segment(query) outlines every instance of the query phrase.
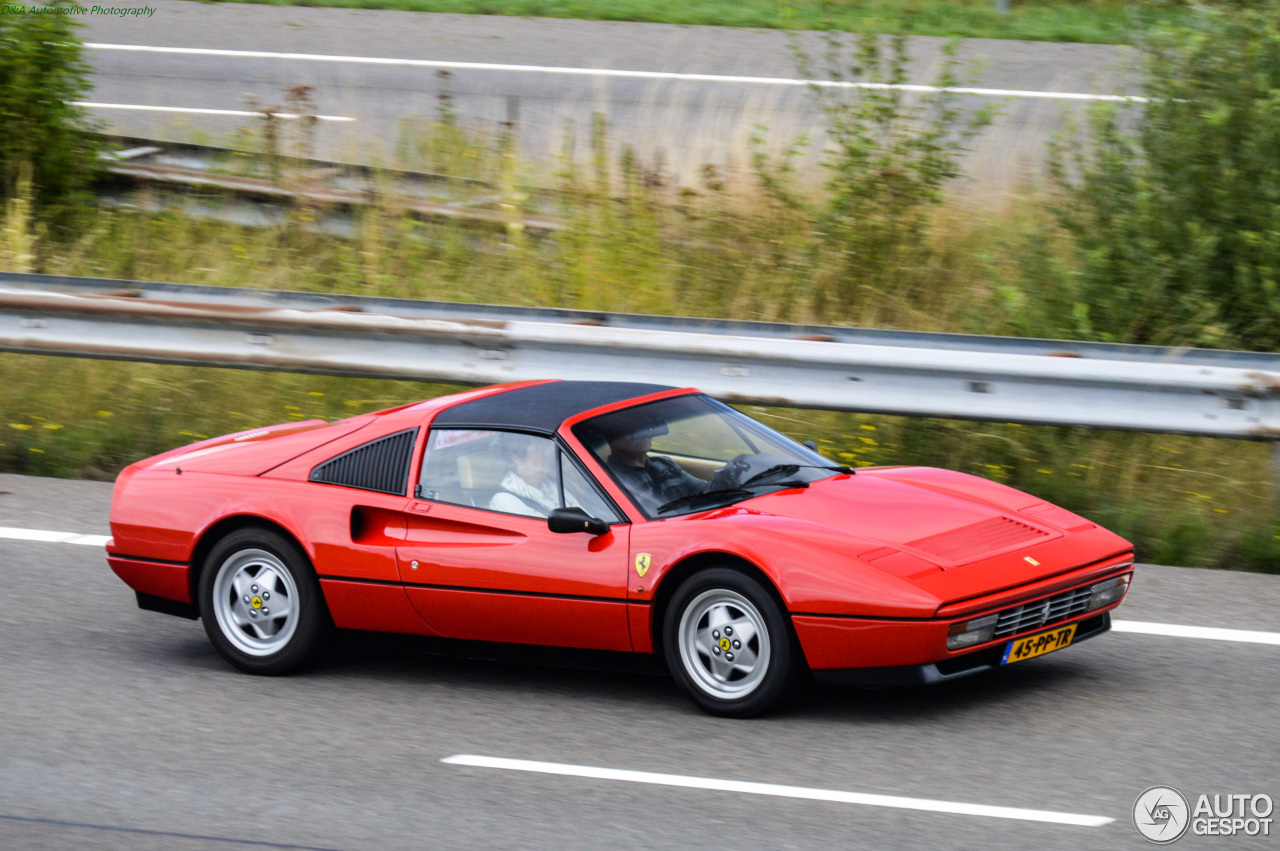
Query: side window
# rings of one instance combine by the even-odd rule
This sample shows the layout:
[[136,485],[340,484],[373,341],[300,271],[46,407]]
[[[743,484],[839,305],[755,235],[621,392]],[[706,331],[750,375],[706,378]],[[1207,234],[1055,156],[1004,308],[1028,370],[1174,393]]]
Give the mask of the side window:
[[420,494],[423,499],[534,517],[547,517],[552,509],[560,506],[560,486],[556,444],[549,438],[521,433],[466,429],[433,429],[429,437],[420,480]]
[[590,515],[611,524],[622,522],[622,519],[567,455],[562,453],[560,462],[565,502],[568,507],[580,507]]

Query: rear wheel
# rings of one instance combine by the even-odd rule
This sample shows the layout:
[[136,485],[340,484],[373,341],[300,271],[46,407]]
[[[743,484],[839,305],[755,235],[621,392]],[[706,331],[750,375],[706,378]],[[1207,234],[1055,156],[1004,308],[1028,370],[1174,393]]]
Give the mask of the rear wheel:
[[677,590],[664,616],[663,645],[668,666],[679,687],[701,708],[715,714],[734,717],[750,717],[770,710],[787,698],[795,686],[803,665],[782,609],[760,582],[732,568],[713,568],[694,575]]
[[329,624],[318,581],[304,554],[293,541],[276,532],[258,527],[235,531],[217,543],[208,556],[200,579],[199,604],[206,631],[216,650],[230,663],[249,673],[272,675],[290,673],[309,662],[321,645]]

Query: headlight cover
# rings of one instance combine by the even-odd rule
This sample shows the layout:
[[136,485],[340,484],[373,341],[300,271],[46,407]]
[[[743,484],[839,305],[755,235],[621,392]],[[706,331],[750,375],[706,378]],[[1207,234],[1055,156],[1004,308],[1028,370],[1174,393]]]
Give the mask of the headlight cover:
[[1096,584],[1091,587],[1091,594],[1087,610],[1092,611],[1117,602],[1123,598],[1127,590],[1132,574],[1126,574],[1119,577],[1115,577]]
[[998,615],[990,615],[967,621],[958,622],[949,626],[947,645],[949,650],[954,651],[993,640],[995,628],[998,620]]

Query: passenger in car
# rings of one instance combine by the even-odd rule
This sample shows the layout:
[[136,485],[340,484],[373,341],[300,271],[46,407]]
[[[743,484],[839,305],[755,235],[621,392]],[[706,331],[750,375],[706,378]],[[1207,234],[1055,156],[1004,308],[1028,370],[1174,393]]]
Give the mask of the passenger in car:
[[502,445],[511,467],[500,482],[501,491],[493,496],[488,507],[492,510],[536,517],[548,517],[552,509],[559,507],[558,487],[555,475],[555,445],[549,440],[528,435],[503,435]]

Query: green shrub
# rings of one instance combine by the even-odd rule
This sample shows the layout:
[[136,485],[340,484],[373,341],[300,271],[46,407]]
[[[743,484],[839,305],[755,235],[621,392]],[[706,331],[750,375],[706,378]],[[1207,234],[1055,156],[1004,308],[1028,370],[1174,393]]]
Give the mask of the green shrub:
[[1111,104],[1094,112],[1089,142],[1058,146],[1052,159],[1053,175],[1062,192],[1059,219],[1074,238],[1079,273],[1072,283],[1073,310],[1097,336],[1118,341],[1275,349],[1280,339],[1280,0],[1262,0],[1219,7],[1196,7],[1183,23],[1152,28],[1140,39],[1146,105],[1120,109]]
[[811,85],[811,93],[824,114],[828,138],[823,164],[827,170],[826,192],[815,198],[798,183],[795,162],[807,139],[800,140],[775,162],[758,149],[753,164],[763,190],[791,225],[777,230],[779,246],[787,246],[778,263],[797,282],[788,289],[801,291],[811,278],[810,307],[815,315],[843,322],[866,314],[865,305],[887,293],[897,293],[912,301],[912,271],[928,264],[927,243],[948,184],[960,174],[960,157],[970,139],[992,116],[990,105],[968,114],[959,109],[958,96],[945,90],[960,83],[955,41],[947,43],[934,92],[922,94],[899,88],[910,79],[907,38],[861,34],[847,43],[838,36],[829,37],[823,68],[816,68],[813,58],[797,47],[796,52],[801,77],[860,84],[852,87]]
[[[90,88],[89,69],[82,57],[82,46],[75,32],[80,25],[71,14],[25,14],[0,15],[0,201],[14,196],[25,174],[29,174],[37,205],[52,216],[81,200],[98,168],[97,154],[99,143],[90,132],[94,126],[82,108],[73,106]],[[31,8],[71,9],[75,5],[65,0],[55,0],[44,7]]]

